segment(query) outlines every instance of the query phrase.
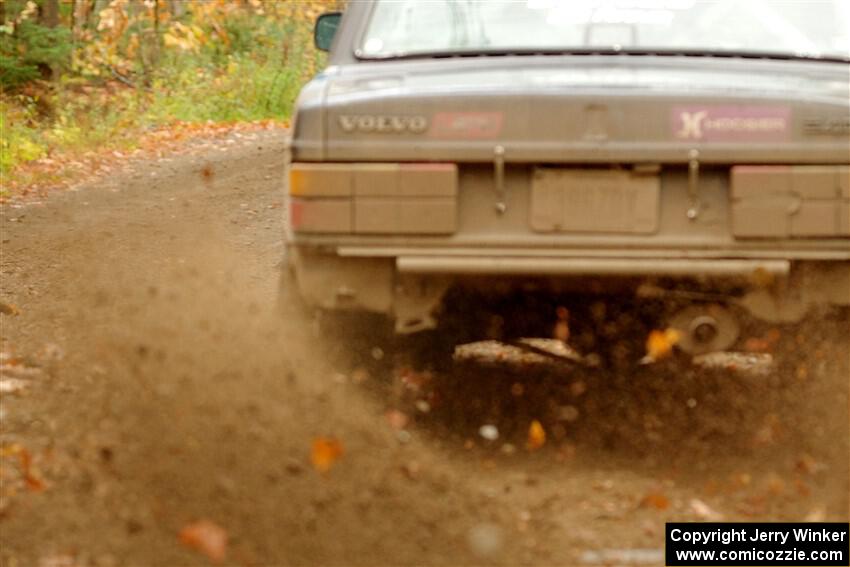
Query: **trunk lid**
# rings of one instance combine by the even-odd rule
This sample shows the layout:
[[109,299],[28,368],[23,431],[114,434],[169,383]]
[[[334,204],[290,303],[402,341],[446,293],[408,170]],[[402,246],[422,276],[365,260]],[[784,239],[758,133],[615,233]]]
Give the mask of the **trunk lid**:
[[300,159],[321,159],[329,161],[424,161],[493,162],[495,148],[501,145],[507,162],[558,163],[687,163],[690,150],[698,149],[704,163],[850,163],[850,65],[812,61],[789,61],[734,58],[642,56],[548,56],[456,57],[450,58],[363,63],[332,69],[325,76],[324,104],[307,107],[303,112],[321,112],[322,140],[311,140],[306,132],[296,133],[295,150]]

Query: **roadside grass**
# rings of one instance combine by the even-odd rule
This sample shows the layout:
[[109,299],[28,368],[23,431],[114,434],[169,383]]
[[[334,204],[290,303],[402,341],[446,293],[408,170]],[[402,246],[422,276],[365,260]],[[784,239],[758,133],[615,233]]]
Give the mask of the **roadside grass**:
[[[155,70],[129,77],[66,74],[57,81],[37,83],[18,93],[0,93],[0,201],[78,177],[98,166],[84,162],[106,151],[121,155],[151,142],[150,133],[177,128],[181,137],[194,131],[203,134],[206,126],[269,123],[285,123],[289,119],[298,90],[323,65],[323,55],[312,48],[303,30],[294,30],[293,26],[277,25],[229,45],[226,53],[220,47],[193,51],[163,50]],[[40,167],[55,161],[73,162],[76,168]]]

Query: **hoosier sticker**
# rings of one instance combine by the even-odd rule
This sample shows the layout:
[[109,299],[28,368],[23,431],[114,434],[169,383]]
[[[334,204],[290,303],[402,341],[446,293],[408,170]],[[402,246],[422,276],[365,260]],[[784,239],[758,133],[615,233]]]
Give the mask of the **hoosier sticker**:
[[671,120],[672,134],[676,139],[692,141],[715,142],[759,141],[764,142],[787,140],[789,136],[791,111],[788,106],[771,105],[765,106],[737,106],[693,105],[691,106],[676,106],[671,109]]

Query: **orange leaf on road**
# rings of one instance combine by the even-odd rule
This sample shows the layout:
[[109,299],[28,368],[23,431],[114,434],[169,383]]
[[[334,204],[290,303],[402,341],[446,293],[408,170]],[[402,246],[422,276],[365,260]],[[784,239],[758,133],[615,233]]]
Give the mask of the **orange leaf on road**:
[[343,455],[343,447],[341,442],[334,438],[317,437],[312,441],[311,462],[316,470],[323,473],[329,471],[333,464]]
[[531,450],[536,450],[542,447],[546,441],[546,433],[541,423],[537,420],[533,420],[529,426],[527,443],[527,447]]
[[227,550],[228,538],[228,534],[226,530],[220,526],[209,520],[199,520],[184,526],[179,533],[179,539],[182,544],[195,550],[205,555],[214,562],[219,563],[225,559]]
[[666,510],[670,505],[669,499],[662,493],[658,492],[650,492],[644,496],[639,505],[644,508],[653,508],[659,510]]
[[641,361],[642,364],[646,364],[653,363],[668,357],[673,353],[673,347],[681,340],[681,333],[676,329],[668,328],[664,330],[652,330],[647,337],[645,346],[647,354]]
[[11,444],[0,448],[0,457],[4,457],[17,456],[21,473],[24,483],[28,490],[35,492],[40,492],[46,490],[46,484],[34,471],[32,461],[33,459],[31,453],[23,446],[16,444]]
[[393,409],[386,412],[385,416],[390,427],[396,430],[400,430],[404,429],[407,425],[409,421],[409,417],[404,413],[398,410]]

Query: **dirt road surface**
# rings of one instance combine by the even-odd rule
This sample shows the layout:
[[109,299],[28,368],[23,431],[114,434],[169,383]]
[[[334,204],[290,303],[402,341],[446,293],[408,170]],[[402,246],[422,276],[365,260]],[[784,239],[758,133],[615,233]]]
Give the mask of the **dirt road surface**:
[[[624,373],[568,374],[461,368],[439,375],[404,368],[405,355],[365,334],[349,344],[305,319],[281,320],[275,305],[282,227],[281,190],[283,133],[269,132],[203,145],[170,160],[132,162],[122,173],[36,204],[2,210],[2,342],[4,377],[0,423],[2,490],[0,494],[0,563],[4,566],[174,566],[210,564],[208,555],[183,543],[177,534],[190,523],[205,519],[223,528],[229,537],[224,565],[492,565],[659,564],[665,520],[848,520],[848,328],[838,319],[819,319],[783,333],[788,363],[781,372],[757,379],[669,366]],[[316,438],[338,439],[343,451],[324,474],[314,468],[310,450]],[[526,445],[531,421],[541,422],[547,438],[536,451]]]

